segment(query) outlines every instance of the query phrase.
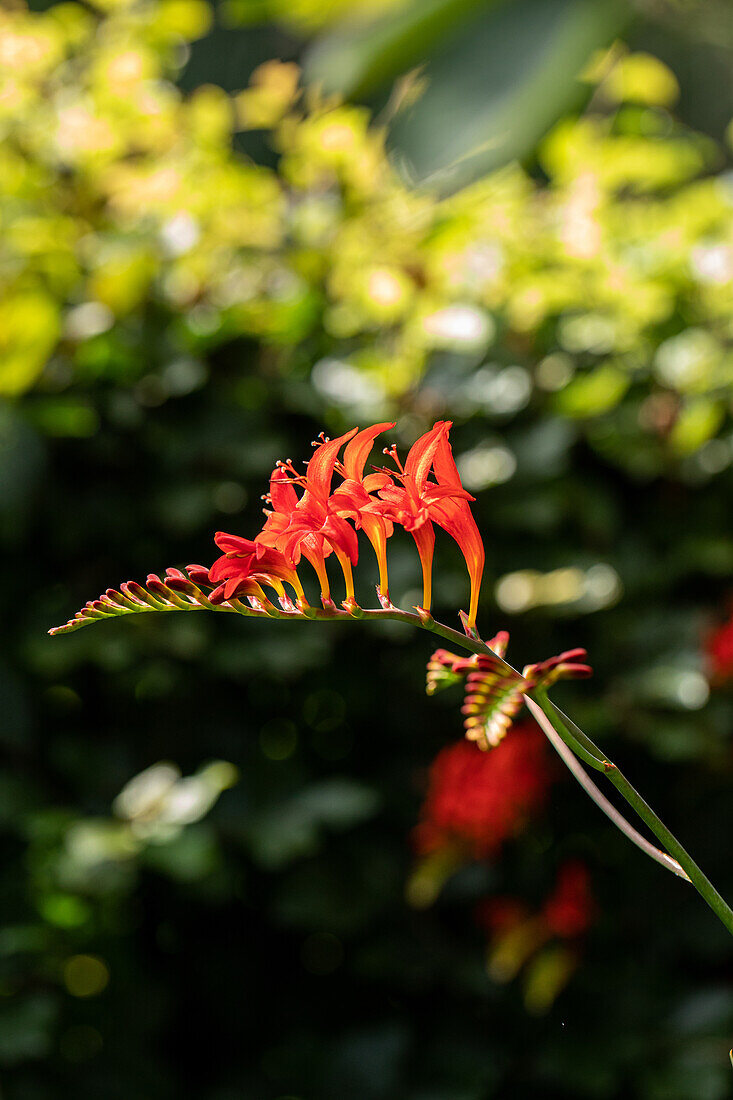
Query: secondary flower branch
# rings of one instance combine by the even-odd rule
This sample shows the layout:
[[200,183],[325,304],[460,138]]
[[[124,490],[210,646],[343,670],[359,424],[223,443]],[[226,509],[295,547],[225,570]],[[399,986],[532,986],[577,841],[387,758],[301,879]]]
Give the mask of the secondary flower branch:
[[[69,633],[98,620],[139,613],[212,611],[295,621],[398,620],[433,633],[472,655],[466,658],[444,649],[436,650],[428,665],[429,694],[465,679],[464,713],[467,738],[487,751],[501,742],[525,702],[567,766],[606,815],[641,849],[679,876],[689,879],[732,934],[733,912],[678,841],[618,769],[592,741],[548,699],[547,689],[560,679],[590,676],[582,648],[525,667],[521,673],[504,659],[509,636],[502,631],[486,644],[477,634],[476,619],[485,556],[483,544],[469,505],[473,499],[462,486],[449,441],[450,422],[441,421],[414,443],[403,465],[394,445],[384,451],[395,465],[364,471],[376,437],[394,424],[377,424],[359,432],[356,428],[333,440],[321,436],[303,474],[289,460],[277,463],[271,476],[263,527],[253,540],[219,531],[214,539],[221,554],[210,567],[198,565],[168,569],[164,578],[151,574],[144,586],[130,581],[87,603],[68,623],[50,630],[51,634]],[[460,612],[463,633],[436,621],[431,614],[432,572],[436,525],[456,541],[465,560],[470,584],[469,613]],[[421,563],[423,582],[422,605],[409,612],[393,605],[389,592],[387,544],[397,525],[412,534]],[[379,608],[364,609],[356,601],[352,569],[359,561],[359,531],[364,533],[377,559]],[[622,817],[585,773],[579,760],[607,776],[668,851],[658,851]],[[320,608],[309,604],[299,570],[304,558],[313,569],[320,589]],[[343,576],[344,598],[338,607],[332,595],[327,560],[333,554]]]

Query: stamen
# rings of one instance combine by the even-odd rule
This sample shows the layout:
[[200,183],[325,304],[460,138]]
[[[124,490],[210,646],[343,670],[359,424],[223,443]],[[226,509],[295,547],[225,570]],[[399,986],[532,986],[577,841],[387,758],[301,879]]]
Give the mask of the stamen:
[[[383,453],[394,461],[400,473],[404,475],[404,468],[397,451],[397,445],[393,443],[389,448],[384,448]],[[392,473],[392,471],[385,470],[382,472]]]
[[306,478],[296,470],[291,459],[284,460],[277,460],[276,464],[276,468],[281,474],[286,475],[282,480],[303,487],[306,485]]

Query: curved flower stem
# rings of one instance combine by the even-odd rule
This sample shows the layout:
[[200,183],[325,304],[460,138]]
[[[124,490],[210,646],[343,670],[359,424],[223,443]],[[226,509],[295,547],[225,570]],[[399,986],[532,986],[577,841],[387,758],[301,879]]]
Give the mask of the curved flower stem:
[[[715,913],[729,932],[733,935],[733,911],[678,840],[614,763],[604,757],[601,769],[684,871],[701,896]],[[557,734],[572,748],[574,740],[573,733],[582,732],[549,699],[544,691],[534,692],[535,699]]]
[[612,762],[608,761],[606,765],[606,774],[611,782],[638,814],[684,869],[692,883],[729,932],[733,935],[733,911],[678,840],[665,825],[623,774]]
[[655,847],[633,827],[603,794],[584,769],[572,751],[561,738],[540,706],[526,694],[524,700],[526,705],[556,751],[570,771],[589,796],[624,835],[651,858],[677,875],[687,881],[692,881],[678,862],[666,853]]

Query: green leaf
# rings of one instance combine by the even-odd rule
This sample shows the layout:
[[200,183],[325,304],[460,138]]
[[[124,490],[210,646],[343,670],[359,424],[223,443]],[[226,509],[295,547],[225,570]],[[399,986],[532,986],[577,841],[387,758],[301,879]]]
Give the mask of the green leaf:
[[694,453],[718,432],[725,418],[725,408],[722,402],[701,398],[685,405],[680,412],[670,434],[670,442],[676,453],[684,455]]
[[478,10],[496,6],[499,0],[416,0],[376,19],[363,13],[348,19],[315,41],[305,58],[304,71],[306,81],[320,84],[326,93],[338,93],[347,98],[357,98],[367,95],[424,62],[426,58],[439,44],[443,38]]
[[44,366],[58,338],[60,330],[59,310],[55,301],[43,292],[29,292],[6,296],[0,304],[0,394],[15,396],[22,393],[33,385]]
[[412,178],[429,182],[442,191],[453,191],[514,158],[524,157],[559,116],[588,92],[576,78],[594,49],[609,44],[625,24],[629,12],[625,0],[523,0],[476,3],[416,0],[396,16],[370,25],[344,24],[314,46],[306,64],[306,78],[350,97],[362,95],[422,64],[426,87],[418,101],[395,119],[390,136],[392,147],[401,155]]
[[596,417],[613,409],[619,402],[627,391],[631,381],[630,375],[610,363],[604,363],[585,373],[576,376],[556,398],[556,409],[561,414],[573,418]]

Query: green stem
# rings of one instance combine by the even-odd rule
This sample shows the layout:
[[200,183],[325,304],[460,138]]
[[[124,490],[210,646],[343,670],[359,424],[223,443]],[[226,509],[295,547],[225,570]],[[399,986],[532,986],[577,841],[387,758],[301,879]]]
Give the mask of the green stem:
[[589,796],[621,832],[646,854],[666,868],[690,883],[690,878],[678,862],[665,852],[657,848],[637,831],[606,797],[588,775],[572,750],[557,732],[552,723],[535,700],[525,695],[523,700],[551,744],[570,771]]
[[726,928],[733,936],[733,911],[682,845],[613,762],[607,761],[605,771],[610,781],[623,796],[659,840],[683,868],[700,895],[704,899]]
[[[699,893],[731,934],[733,934],[733,911],[679,841],[615,764],[606,758],[602,758],[601,769],[607,777],[672,856],[677,861]],[[549,699],[544,691],[533,693],[536,701],[560,737],[575,751],[575,739],[568,729],[568,725],[576,732],[581,732]],[[600,756],[600,750],[583,734],[584,739]]]

